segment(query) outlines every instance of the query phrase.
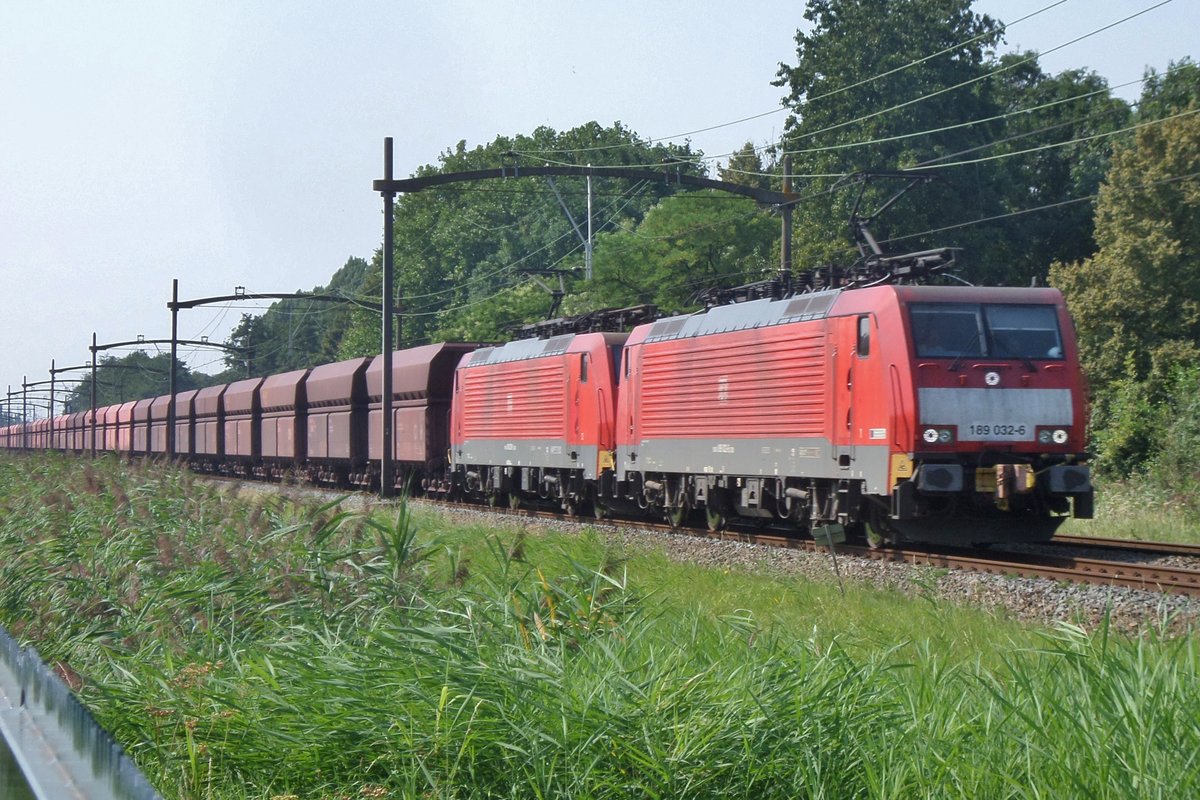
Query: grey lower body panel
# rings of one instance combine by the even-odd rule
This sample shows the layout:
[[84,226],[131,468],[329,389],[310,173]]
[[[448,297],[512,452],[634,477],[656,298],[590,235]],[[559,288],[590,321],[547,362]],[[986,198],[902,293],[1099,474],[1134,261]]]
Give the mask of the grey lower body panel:
[[597,478],[598,447],[569,444],[564,440],[521,440],[467,440],[452,447],[451,462],[454,466],[478,465],[497,466],[532,467],[547,469],[581,470],[585,479]]
[[863,481],[866,493],[887,495],[890,450],[887,445],[835,447],[828,440],[817,438],[795,439],[756,439],[690,439],[644,440],[638,446],[618,446],[616,456],[618,480],[625,480],[628,472],[710,475],[730,475]]

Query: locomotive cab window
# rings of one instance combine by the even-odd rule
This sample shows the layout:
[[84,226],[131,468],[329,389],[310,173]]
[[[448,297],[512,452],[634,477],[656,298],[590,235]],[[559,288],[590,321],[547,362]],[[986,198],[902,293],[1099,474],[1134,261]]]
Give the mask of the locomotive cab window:
[[926,303],[911,305],[909,311],[914,347],[918,357],[945,358],[974,357],[1056,360],[1064,358],[1056,308],[1050,305]]
[[589,354],[585,353],[581,355],[580,368],[580,383],[588,383],[589,361]]
[[1016,305],[984,305],[987,325],[991,335],[994,353],[998,357],[1009,357],[1047,359],[1063,359],[1062,339],[1059,332],[1057,315],[1053,306]]
[[870,355],[870,317],[866,315],[858,317],[857,353],[858,357],[864,358]]

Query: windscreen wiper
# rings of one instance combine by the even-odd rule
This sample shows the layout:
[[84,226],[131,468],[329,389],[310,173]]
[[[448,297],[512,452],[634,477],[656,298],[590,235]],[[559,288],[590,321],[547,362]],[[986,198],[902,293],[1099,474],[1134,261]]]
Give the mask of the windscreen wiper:
[[977,329],[973,338],[960,353],[956,357],[949,367],[948,371],[957,371],[959,368],[963,359],[969,355],[973,355],[972,350],[980,342],[980,335]]

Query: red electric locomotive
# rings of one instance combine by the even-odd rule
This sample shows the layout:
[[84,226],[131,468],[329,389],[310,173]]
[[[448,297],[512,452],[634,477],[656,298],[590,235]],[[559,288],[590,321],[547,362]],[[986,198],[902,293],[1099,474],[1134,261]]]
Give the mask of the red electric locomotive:
[[463,358],[456,372],[451,417],[451,464],[456,480],[468,493],[494,503],[504,499],[514,508],[524,502],[550,501],[573,514],[590,504],[601,512],[605,506],[594,503],[601,478],[612,474],[615,435],[616,365],[626,333],[584,333],[515,341],[502,346],[482,348]]
[[819,292],[778,300],[759,300],[663,320],[634,329],[623,355],[616,458],[616,495],[680,522],[692,509],[703,510],[713,528],[733,517],[789,521],[807,530],[828,525],[861,526],[872,540],[899,538],[969,542],[1048,538],[1068,514],[1091,517],[1092,488],[1084,456],[1085,389],[1069,318],[1058,290],[884,285],[872,288]]

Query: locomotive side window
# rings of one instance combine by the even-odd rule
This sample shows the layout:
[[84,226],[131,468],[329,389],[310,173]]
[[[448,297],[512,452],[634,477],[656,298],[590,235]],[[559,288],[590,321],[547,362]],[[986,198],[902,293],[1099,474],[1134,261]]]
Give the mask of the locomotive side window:
[[858,318],[857,356],[861,358],[869,357],[870,351],[870,318],[866,314]]
[[580,369],[580,383],[588,383],[589,359],[589,354],[585,353],[581,356]]
[[993,344],[993,353],[998,357],[1008,357],[1050,359],[1063,359],[1063,350],[1055,307],[1046,305],[985,305],[984,309]]

